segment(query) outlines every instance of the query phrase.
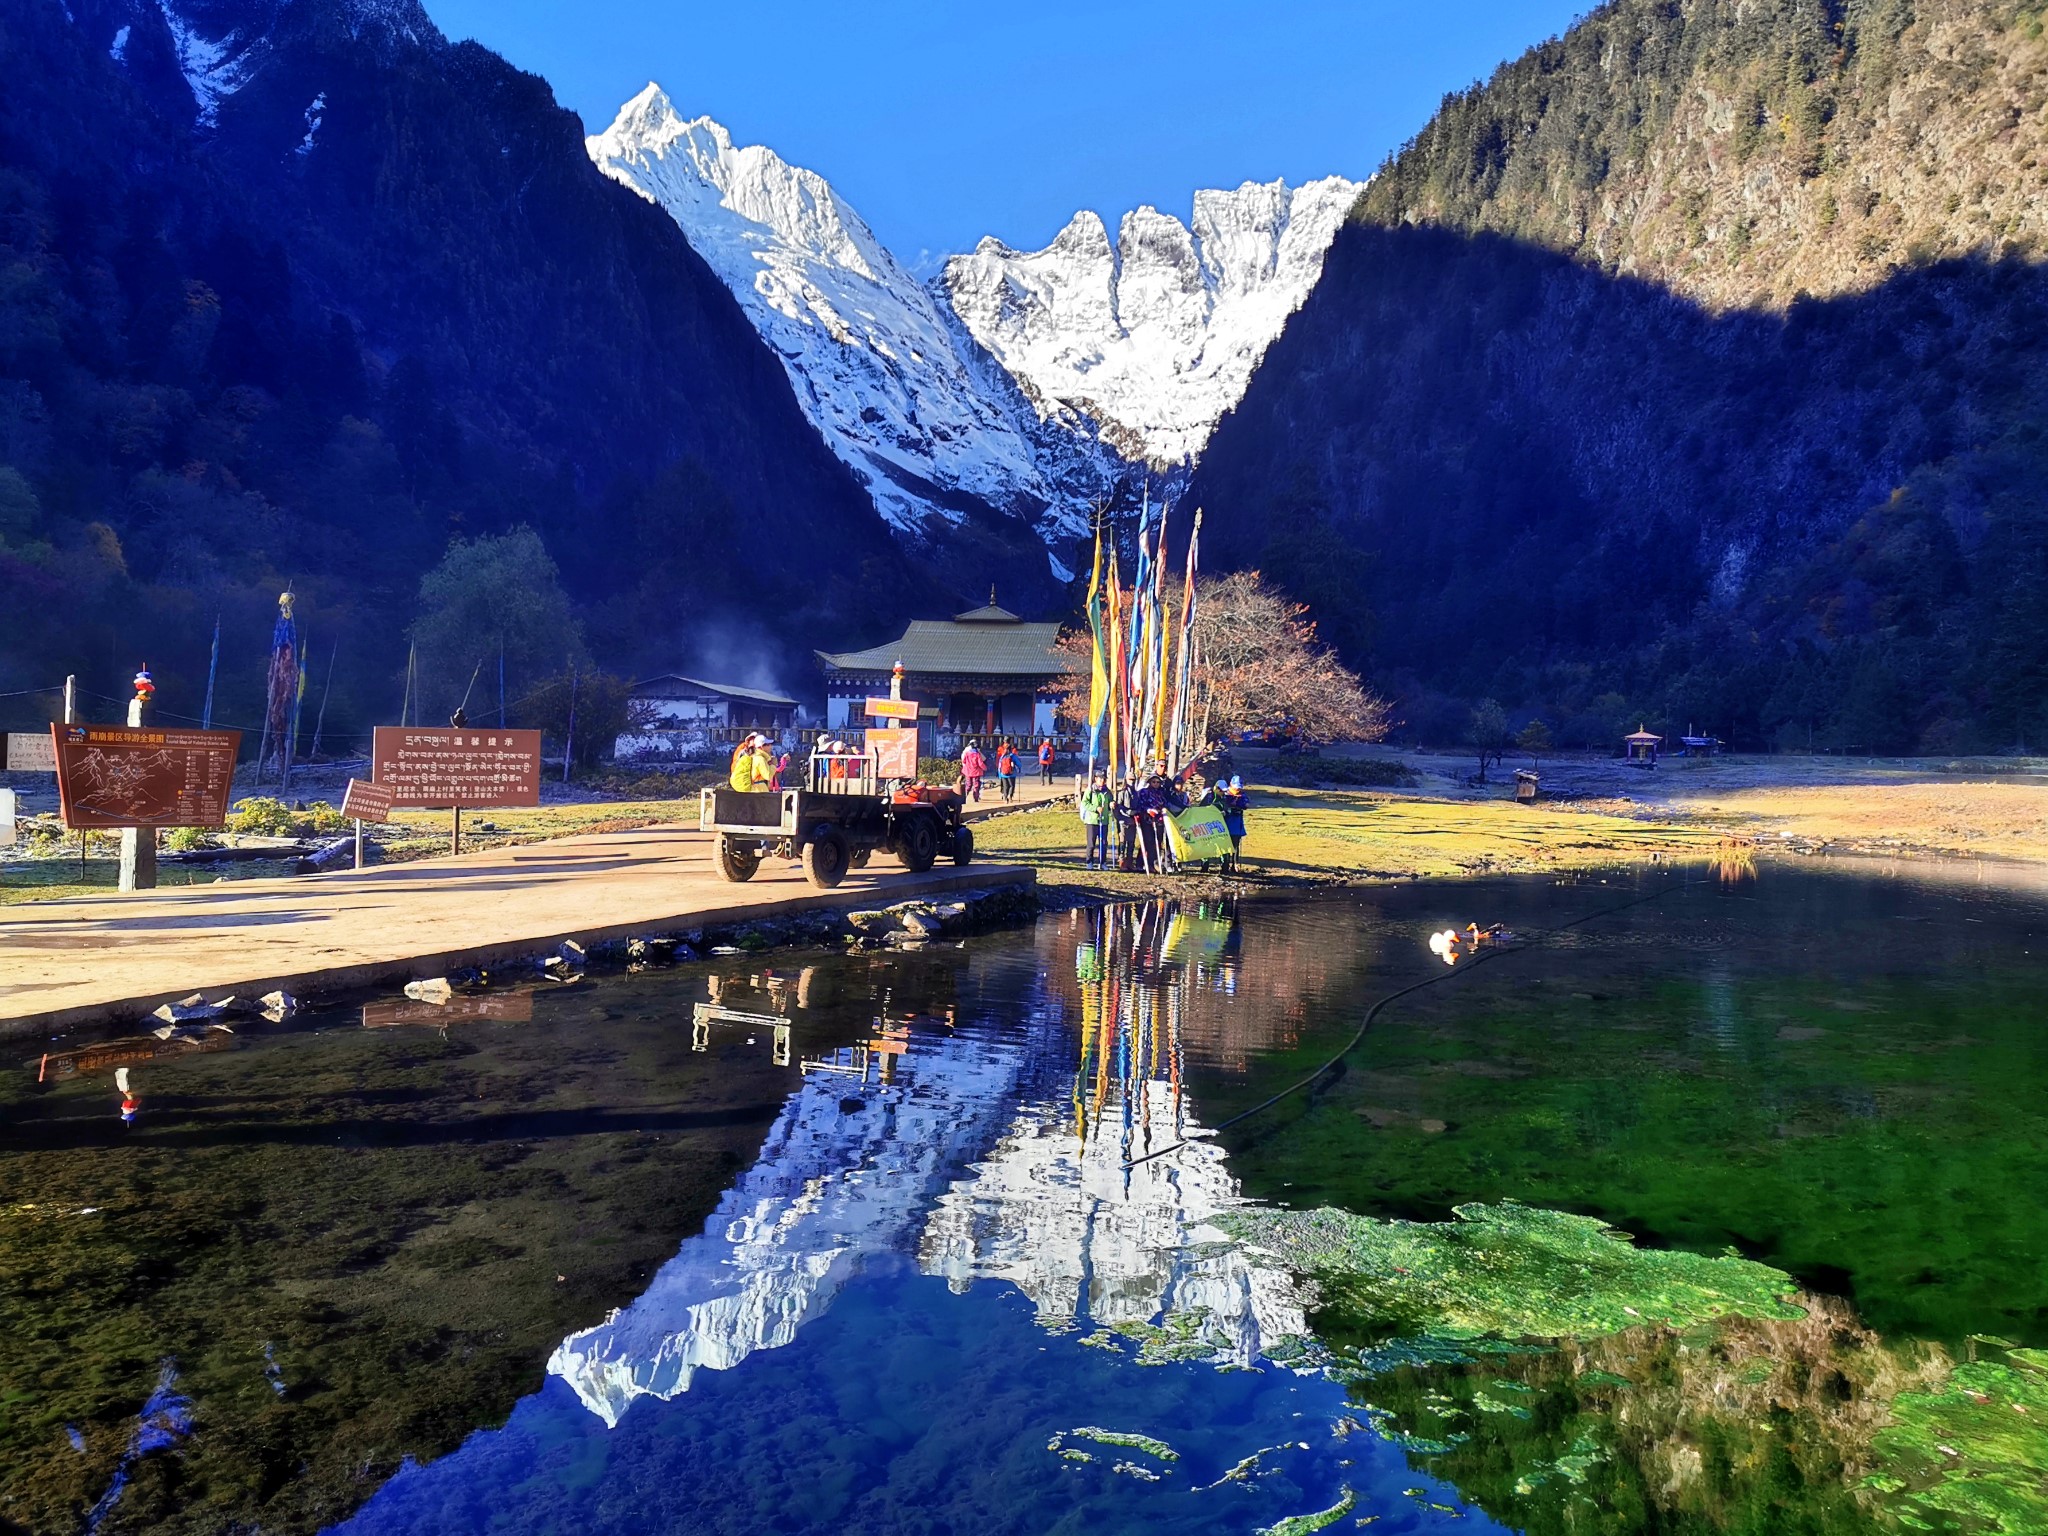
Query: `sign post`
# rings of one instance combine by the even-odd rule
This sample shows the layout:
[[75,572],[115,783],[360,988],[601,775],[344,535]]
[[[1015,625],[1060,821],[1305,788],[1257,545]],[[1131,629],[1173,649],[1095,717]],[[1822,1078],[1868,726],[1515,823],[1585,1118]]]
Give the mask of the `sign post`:
[[[118,890],[128,893],[155,888],[157,881],[156,828],[126,827],[121,832]],[[146,665],[137,672],[134,682],[135,696],[128,704],[127,723],[130,728],[139,729],[144,725],[146,709],[153,696],[154,685]]]
[[352,778],[347,783],[342,806],[343,815],[354,820],[355,828],[355,868],[360,869],[365,866],[364,822],[384,823],[388,821],[393,807],[393,793],[388,787]]
[[864,701],[865,714],[872,720],[889,720],[897,723],[890,727],[869,727],[865,733],[866,745],[874,760],[877,779],[915,780],[918,775],[918,703],[900,698],[900,673],[892,682],[892,697],[870,697]]

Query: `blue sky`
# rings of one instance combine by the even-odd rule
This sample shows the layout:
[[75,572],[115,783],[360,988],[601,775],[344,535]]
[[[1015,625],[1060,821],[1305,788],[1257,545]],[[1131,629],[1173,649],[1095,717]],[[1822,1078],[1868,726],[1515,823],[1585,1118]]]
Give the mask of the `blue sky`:
[[1172,0],[1044,0],[1011,5],[932,0],[797,0],[711,5],[670,0],[423,0],[450,37],[472,37],[547,80],[595,132],[650,78],[661,83],[687,115],[712,114],[742,143],[761,142],[826,176],[903,260],[922,264],[993,234],[1017,247],[1041,246],[1082,206],[1115,216],[1143,202],[1187,218],[1194,188],[1284,177],[1293,182],[1333,173],[1362,178],[1425,122],[1441,97],[1570,24],[1588,0]]

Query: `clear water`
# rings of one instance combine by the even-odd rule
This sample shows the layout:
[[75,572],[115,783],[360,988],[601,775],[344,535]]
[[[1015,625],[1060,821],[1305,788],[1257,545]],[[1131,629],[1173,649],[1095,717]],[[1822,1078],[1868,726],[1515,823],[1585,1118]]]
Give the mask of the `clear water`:
[[[0,1106],[0,1522],[39,1532],[99,1530],[606,1531],[1252,1531],[1348,1503],[1333,1530],[1851,1530],[1891,1528],[1885,1505],[1853,1490],[1870,1460],[1867,1402],[1976,1333],[2048,1343],[2043,905],[2030,895],[1771,867],[1730,886],[1657,871],[1619,883],[1483,882],[1214,909],[1151,904],[1046,918],[1031,931],[893,955],[736,957],[540,991],[502,1017],[423,1025],[334,1012],[130,1065],[142,1110],[126,1128],[107,1072],[13,1073]],[[1808,1324],[1639,1334],[1405,1370],[1371,1384],[1319,1368],[1348,1346],[1280,1263],[1223,1237],[1210,1218],[1243,1199],[1442,1222],[1457,1203],[1509,1199],[1598,1216],[1651,1245],[1743,1253],[1783,1269],[1808,1293]],[[1516,928],[1526,947],[1455,975],[1427,952],[1427,932],[1473,920]],[[1447,979],[1386,1009],[1336,1073],[1217,1134],[1211,1130],[1330,1058],[1376,997],[1437,973]],[[1735,1420],[1783,1422],[1770,1455],[1739,1438]],[[147,1410],[166,1391],[190,1406],[171,1434]],[[694,1003],[755,1015],[692,1029]],[[1590,1474],[1569,1451],[1599,1442]]]

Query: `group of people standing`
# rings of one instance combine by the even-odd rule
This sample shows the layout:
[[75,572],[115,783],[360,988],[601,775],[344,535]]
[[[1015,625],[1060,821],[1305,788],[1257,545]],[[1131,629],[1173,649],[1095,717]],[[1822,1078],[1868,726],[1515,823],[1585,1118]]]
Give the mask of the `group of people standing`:
[[[960,776],[963,799],[980,801],[983,782],[989,773],[990,759],[971,741],[963,748],[960,759]],[[1018,750],[1007,737],[995,748],[993,765],[1000,798],[1005,801],[1014,800],[1019,766]],[[1050,737],[1041,738],[1036,754],[1042,784],[1053,785],[1056,750]]]
[[1086,868],[1151,873],[1172,873],[1180,867],[1166,825],[1167,819],[1192,806],[1213,805],[1222,816],[1233,848],[1226,869],[1237,867],[1245,834],[1248,799],[1238,774],[1208,778],[1202,771],[1212,760],[1199,759],[1176,781],[1161,762],[1142,781],[1127,779],[1112,792],[1106,777],[1098,773],[1078,797],[1078,810],[1086,835]]

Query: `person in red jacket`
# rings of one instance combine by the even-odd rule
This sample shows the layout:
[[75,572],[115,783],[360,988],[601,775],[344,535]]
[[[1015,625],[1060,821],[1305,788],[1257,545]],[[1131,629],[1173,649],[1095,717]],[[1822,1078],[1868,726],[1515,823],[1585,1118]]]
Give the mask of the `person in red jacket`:
[[1038,760],[1042,783],[1046,786],[1051,786],[1054,782],[1055,748],[1050,736],[1041,739],[1038,751]]
[[998,749],[995,763],[1002,799],[1006,801],[1014,800],[1018,762],[1014,746],[1005,738]]
[[961,754],[960,767],[963,800],[979,802],[982,782],[986,772],[986,763],[982,752],[970,741]]

